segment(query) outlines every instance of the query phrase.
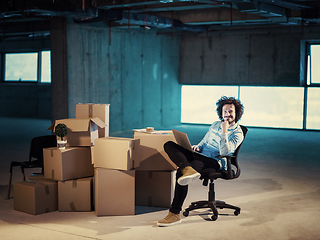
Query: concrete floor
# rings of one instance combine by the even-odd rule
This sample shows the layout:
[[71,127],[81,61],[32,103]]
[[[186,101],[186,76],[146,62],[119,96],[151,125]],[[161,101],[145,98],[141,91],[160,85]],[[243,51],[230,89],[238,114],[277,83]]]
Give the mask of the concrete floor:
[[[190,213],[189,218],[182,217],[182,224],[171,227],[161,228],[156,226],[156,221],[166,216],[168,210],[161,208],[136,207],[136,215],[130,216],[96,217],[95,212],[52,212],[34,216],[13,210],[13,199],[5,200],[9,173],[9,165],[12,160],[27,160],[30,141],[33,137],[49,133],[46,130],[51,121],[45,120],[0,118],[0,148],[1,152],[0,169],[0,239],[6,240],[13,239],[71,239],[149,239],[242,239],[249,240],[264,239],[313,240],[320,239],[320,161],[316,151],[320,148],[320,132],[249,128],[249,132],[240,152],[239,157],[242,173],[239,179],[231,181],[220,180],[216,182],[216,198],[241,207],[241,212],[240,216],[234,216],[231,210],[221,210],[218,220],[213,222],[208,218],[212,215],[206,210],[199,210]],[[191,201],[205,199],[207,195],[207,188],[201,185],[201,180],[191,184],[190,191],[185,203],[186,208]],[[188,133],[192,143],[197,143],[206,131],[208,126],[183,125],[175,127]],[[127,137],[134,136],[132,131],[121,133],[114,133],[113,136],[122,136]],[[14,172],[14,181],[21,181],[21,175],[18,168]],[[30,170],[27,175],[31,174],[35,170]]]

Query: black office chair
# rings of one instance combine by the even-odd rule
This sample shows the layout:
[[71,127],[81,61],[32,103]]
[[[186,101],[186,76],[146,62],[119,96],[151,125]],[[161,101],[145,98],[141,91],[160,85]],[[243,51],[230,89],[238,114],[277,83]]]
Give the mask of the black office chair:
[[[197,209],[204,208],[209,208],[214,212],[211,218],[214,222],[218,217],[218,212],[217,208],[221,209],[226,208],[235,210],[233,215],[239,215],[241,208],[236,206],[230,205],[222,201],[216,200],[215,201],[214,180],[221,178],[226,180],[237,179],[240,175],[240,167],[237,159],[238,153],[243,142],[242,142],[236,150],[232,156],[217,156],[220,157],[227,157],[227,171],[223,172],[217,172],[212,169],[206,169],[201,175],[200,179],[203,179],[203,186],[207,186],[210,179],[208,196],[208,200],[192,202],[188,208],[184,210],[183,214],[186,218],[188,216],[190,211]],[[240,124],[241,128],[245,137],[247,133],[248,129]],[[235,169],[232,169],[232,164]]]
[[13,167],[18,166],[21,168],[22,175],[23,181],[27,180],[25,178],[24,168],[41,168],[43,174],[43,148],[56,147],[57,145],[56,136],[54,135],[47,135],[45,136],[41,136],[33,138],[31,141],[30,149],[29,154],[29,160],[24,162],[12,161],[10,165],[10,173],[8,187],[7,195],[7,199],[11,198],[10,197],[10,193],[12,178],[12,173]]

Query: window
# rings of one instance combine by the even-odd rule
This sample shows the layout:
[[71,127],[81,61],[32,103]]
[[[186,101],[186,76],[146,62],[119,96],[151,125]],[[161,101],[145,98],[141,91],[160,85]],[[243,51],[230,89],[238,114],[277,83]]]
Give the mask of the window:
[[5,68],[4,81],[9,82],[9,81],[18,82],[34,82],[51,83],[51,60],[50,51],[42,51],[40,52],[18,53],[6,53],[4,57],[5,64]]
[[320,84],[320,44],[311,44],[310,47],[310,52],[308,56],[308,63],[310,67],[310,71],[309,68],[307,79],[308,85],[316,84]]
[[[286,128],[290,128],[303,129],[304,87],[256,87],[234,86],[182,86],[181,113],[181,122],[188,123],[193,123],[210,124],[215,121],[219,120],[216,111],[216,102],[220,97],[224,95],[229,97],[232,96],[238,99],[238,92],[240,92],[240,99],[245,107],[244,114],[241,120],[241,124],[248,126]],[[318,114],[316,111],[312,114]]]
[[320,129],[320,113],[319,109],[320,103],[320,88],[308,88],[308,96],[307,103],[308,101],[307,116],[307,129]]
[[249,126],[284,128],[292,128],[303,129],[303,111],[304,89],[303,87],[240,87],[240,99],[245,107],[244,115],[241,120],[241,124]]
[[50,83],[51,81],[51,51],[42,51],[41,54],[41,58],[42,62],[41,67],[41,82],[44,83]]
[[[319,108],[320,90],[319,86],[320,86],[320,40],[311,40],[309,41],[303,41],[302,43],[305,47],[306,65],[304,69],[305,70],[306,80],[304,83],[306,95],[305,102],[306,100],[305,108],[306,116],[305,125],[305,129],[320,130],[320,115],[318,109]],[[301,74],[302,77],[305,74]]]
[[218,119],[216,112],[216,101],[222,96],[232,96],[238,98],[238,86],[201,86],[183,85],[181,92],[181,122],[188,123],[197,123],[210,124]]

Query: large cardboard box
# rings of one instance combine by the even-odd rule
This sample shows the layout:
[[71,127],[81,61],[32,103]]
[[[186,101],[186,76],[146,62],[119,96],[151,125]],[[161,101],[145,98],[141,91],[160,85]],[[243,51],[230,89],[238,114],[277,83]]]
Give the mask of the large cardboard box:
[[14,209],[20,211],[34,215],[49,212],[58,210],[58,192],[57,181],[47,180],[49,179],[42,179],[38,178],[33,181],[26,181],[16,182],[13,184],[14,194]]
[[95,212],[97,216],[134,215],[135,213],[135,170],[123,171],[111,169],[101,168],[95,168],[94,179],[94,186]]
[[109,136],[109,112],[110,104],[92,104],[94,103],[82,104],[80,103],[76,105],[76,118],[84,119],[87,118],[98,118],[102,120],[106,125],[104,128],[99,127],[99,137],[105,137]]
[[58,181],[58,210],[62,212],[87,212],[92,211],[93,207],[93,176],[88,178],[83,178],[65,181]]
[[176,171],[136,171],[135,180],[135,205],[158,207],[164,207],[169,208],[172,202],[174,194],[176,174]]
[[44,177],[49,179],[61,181],[86,177],[93,177],[93,167],[91,163],[91,151],[90,147],[78,147],[68,148],[61,150],[57,148],[47,148],[43,149],[44,163]]
[[[64,123],[68,128],[68,133],[66,137],[64,137],[64,140],[68,140],[66,146],[92,146],[94,142],[95,139],[99,137],[98,131],[98,127],[103,128],[107,127],[105,126],[107,125],[98,118],[77,119],[73,119],[71,118],[69,119],[63,119],[54,121],[50,127],[49,126],[48,130],[52,130],[54,131],[56,125],[60,123]],[[59,138],[57,135],[57,139]]]
[[177,166],[173,163],[164,150],[163,146],[167,141],[171,141],[176,142],[174,137],[171,131],[156,131],[151,133],[134,130],[134,139],[140,139],[140,165],[135,169],[138,171],[172,171],[177,169]]
[[94,166],[95,167],[123,170],[130,170],[135,168],[139,166],[140,150],[140,139],[123,138],[109,137],[99,138],[95,140],[94,147],[92,148],[93,154],[92,154]]

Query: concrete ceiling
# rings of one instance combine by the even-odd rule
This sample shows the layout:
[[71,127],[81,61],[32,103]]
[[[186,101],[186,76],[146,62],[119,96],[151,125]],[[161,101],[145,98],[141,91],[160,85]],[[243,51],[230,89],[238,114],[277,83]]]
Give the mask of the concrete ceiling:
[[225,31],[237,29],[314,27],[320,27],[320,1],[315,0],[193,0],[100,0],[1,0],[0,7],[0,41],[6,41],[23,38],[44,37],[50,35],[50,18],[58,16],[63,17],[72,17],[74,21],[80,24],[91,22],[103,22],[113,27],[154,29],[160,32],[196,32]]

